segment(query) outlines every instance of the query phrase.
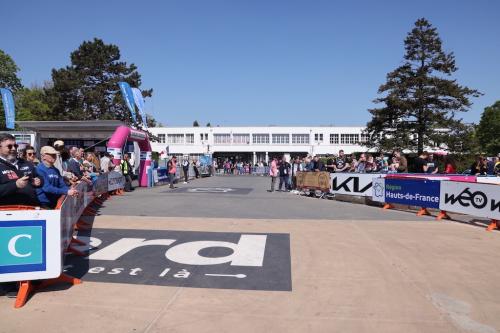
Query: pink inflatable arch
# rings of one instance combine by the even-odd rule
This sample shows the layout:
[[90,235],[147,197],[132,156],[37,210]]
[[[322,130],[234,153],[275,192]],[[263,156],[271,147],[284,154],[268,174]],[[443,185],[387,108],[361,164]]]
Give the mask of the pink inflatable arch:
[[138,142],[139,147],[141,151],[140,155],[139,184],[142,187],[148,187],[148,182],[147,171],[151,164],[151,146],[146,132],[129,128],[125,126],[119,126],[110,139],[107,144],[107,151],[114,156],[113,162],[116,164],[120,164],[122,157],[122,150],[127,141],[129,140]]

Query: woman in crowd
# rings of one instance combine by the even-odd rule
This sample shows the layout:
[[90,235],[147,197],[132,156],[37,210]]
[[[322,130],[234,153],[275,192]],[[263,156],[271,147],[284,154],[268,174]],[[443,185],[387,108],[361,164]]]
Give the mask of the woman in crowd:
[[476,157],[476,161],[471,165],[471,175],[487,175],[487,163],[485,158],[484,157],[484,156],[479,155]]
[[445,156],[444,161],[444,173],[447,174],[456,174],[457,172],[456,164],[454,160],[451,156]]
[[29,145],[23,150],[22,154],[22,158],[27,161],[33,163],[33,165],[37,166],[40,162],[37,158],[36,155],[35,148]]

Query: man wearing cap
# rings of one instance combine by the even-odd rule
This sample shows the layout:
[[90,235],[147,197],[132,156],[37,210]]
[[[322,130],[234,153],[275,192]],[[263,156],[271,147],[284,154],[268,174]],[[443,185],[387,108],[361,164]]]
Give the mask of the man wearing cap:
[[41,204],[42,208],[52,209],[56,207],[57,201],[61,195],[77,196],[79,192],[74,188],[70,188],[65,184],[64,180],[59,171],[54,165],[57,157],[57,152],[52,146],[45,146],[41,148],[41,162],[37,168],[37,172],[43,179],[44,183],[42,187],[36,190],[38,198]]
[[17,146],[14,135],[6,133],[0,133],[0,205],[23,205],[40,206],[34,187],[42,185],[40,179],[37,176],[33,164],[22,159],[17,158]]
[[53,146],[56,151],[57,151],[57,155],[56,160],[54,164],[54,168],[55,166],[59,171],[62,176],[63,172],[63,163],[62,159],[61,154],[64,148],[64,143],[62,140],[58,140],[53,143]]

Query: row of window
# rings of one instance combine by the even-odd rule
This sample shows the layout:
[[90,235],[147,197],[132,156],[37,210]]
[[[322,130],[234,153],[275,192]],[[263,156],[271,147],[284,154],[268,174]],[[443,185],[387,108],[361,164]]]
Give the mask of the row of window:
[[[251,142],[254,144],[269,144],[271,139],[272,144],[290,144],[290,134],[252,134],[252,139],[250,139],[250,134],[233,134],[231,140],[231,134],[227,133],[223,133],[221,134],[214,134],[214,144],[224,145],[225,144],[248,144]],[[369,138],[369,134],[330,134],[329,140],[330,144],[355,144],[368,142]],[[194,144],[194,134],[158,134],[159,143],[178,144]],[[292,144],[310,144],[310,138],[309,134],[292,134],[291,137]],[[320,143],[324,141],[323,133],[315,133],[314,138],[315,143]],[[208,133],[200,133],[200,140],[208,141]]]

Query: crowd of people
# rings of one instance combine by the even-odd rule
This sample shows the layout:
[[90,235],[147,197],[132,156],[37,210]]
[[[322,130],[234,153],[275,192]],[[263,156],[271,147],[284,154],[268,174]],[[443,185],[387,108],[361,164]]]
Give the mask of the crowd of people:
[[74,147],[65,147],[64,142],[60,140],[55,141],[52,146],[44,146],[40,149],[38,157],[36,150],[31,146],[27,146],[18,152],[19,147],[14,136],[7,133],[0,133],[0,205],[6,206],[17,205],[34,206],[49,209],[55,208],[59,199],[62,195],[71,196],[78,196],[77,185],[81,182],[85,182],[91,185],[100,174],[112,171],[120,172],[126,178],[125,191],[133,191],[132,181],[133,171],[133,163],[129,154],[124,154],[123,159],[117,164],[113,163],[114,157],[111,153],[104,152],[99,156],[93,152],[85,152],[84,148]]
[[[315,172],[324,171],[332,173],[339,172],[370,173],[408,173],[409,171],[407,158],[402,154],[400,150],[395,150],[391,156],[383,153],[376,154],[366,153],[361,153],[358,158],[354,153],[348,156],[341,149],[337,155],[328,155],[326,159],[321,159],[317,156],[295,157],[288,162],[284,155],[281,159],[273,158],[270,163],[269,174],[271,177],[271,192],[275,191],[277,181],[279,177],[278,191],[289,191],[296,188],[296,174],[300,171],[308,171]],[[450,156],[445,156],[442,163],[438,163],[433,153],[423,152],[415,160],[412,172],[416,173],[437,174],[457,174],[457,168],[454,159]],[[482,156],[478,156],[470,168],[468,174],[477,176],[484,175],[500,175],[500,161],[499,156],[488,159]]]

